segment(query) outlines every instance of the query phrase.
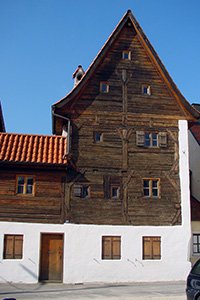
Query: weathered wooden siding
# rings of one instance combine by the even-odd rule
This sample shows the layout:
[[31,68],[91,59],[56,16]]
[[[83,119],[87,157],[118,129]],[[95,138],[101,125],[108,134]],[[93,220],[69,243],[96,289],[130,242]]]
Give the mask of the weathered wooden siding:
[[[32,170],[12,168],[4,168],[0,167],[0,220],[3,221],[37,222],[44,223],[59,223],[63,222],[63,207],[64,189],[62,181],[63,176],[66,176],[65,172],[54,171]],[[35,195],[22,195],[16,193],[16,175],[29,175],[35,177]]]
[[[71,151],[74,162],[81,173],[84,174],[82,180],[88,183],[91,189],[90,197],[82,199],[73,196],[73,186],[80,181],[80,176],[69,176],[67,199],[68,207],[68,218],[70,222],[80,223],[111,224],[156,225],[174,225],[181,224],[180,189],[178,154],[178,119],[185,119],[185,114],[163,76],[136,33],[133,27],[125,26],[120,33],[83,89],[77,97],[58,110],[61,114],[66,115],[72,120]],[[167,148],[148,148],[136,146],[136,131],[165,132],[167,135]],[[120,199],[115,200],[105,199],[103,179],[107,175],[121,177]],[[160,190],[161,196],[157,199],[143,197],[143,182],[143,178],[160,178]],[[101,81],[109,83],[109,93],[100,93],[99,89]],[[103,133],[103,142],[95,143],[93,137],[95,131]],[[131,50],[131,60],[122,60],[122,50]],[[142,95],[142,85],[151,85],[151,95]],[[62,121],[57,119],[55,128],[57,133],[61,133]]]

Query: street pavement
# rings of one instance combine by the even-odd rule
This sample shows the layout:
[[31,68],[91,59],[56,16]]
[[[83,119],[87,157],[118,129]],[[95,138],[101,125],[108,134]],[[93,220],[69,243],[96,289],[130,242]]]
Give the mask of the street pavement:
[[92,284],[76,284],[72,285],[66,284],[47,283],[29,284],[0,283],[0,300],[13,298],[17,300],[37,300],[41,299],[45,300],[56,299],[56,300],[71,299],[83,300],[87,299],[104,300],[106,299],[127,300],[186,300],[185,289],[185,282],[181,281],[182,282],[177,282],[131,283],[105,284],[106,283]]

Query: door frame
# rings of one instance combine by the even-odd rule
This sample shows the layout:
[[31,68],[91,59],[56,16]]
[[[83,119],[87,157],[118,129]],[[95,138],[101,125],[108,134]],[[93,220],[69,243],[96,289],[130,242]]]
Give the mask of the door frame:
[[[63,283],[63,278],[64,262],[64,233],[62,232],[40,232],[40,239],[39,256],[39,266],[38,281],[41,282],[55,282],[59,283],[57,282]],[[61,280],[44,280],[40,279],[41,274],[42,262],[42,236],[44,236],[45,235],[58,235],[62,236],[63,251],[62,252],[62,265],[61,276]]]

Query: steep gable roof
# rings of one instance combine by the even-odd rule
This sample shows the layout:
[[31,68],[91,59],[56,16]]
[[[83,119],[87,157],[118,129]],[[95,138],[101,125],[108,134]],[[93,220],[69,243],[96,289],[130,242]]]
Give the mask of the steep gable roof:
[[5,125],[4,121],[2,108],[1,103],[0,101],[0,132],[5,132]]
[[65,137],[59,136],[32,135],[10,133],[0,133],[0,164],[3,163],[11,163],[27,165],[48,166],[57,166],[66,167],[67,159],[66,161],[66,156],[67,142]]
[[178,103],[187,116],[188,119],[194,120],[199,118],[200,116],[198,111],[190,105],[181,93],[173,81],[157,54],[153,47],[144,33],[139,24],[135,18],[130,10],[128,10],[115,29],[102,48],[92,63],[87,70],[78,84],[73,88],[71,92],[52,106],[53,111],[57,109],[61,108],[72,99],[76,99],[83,89],[85,85],[89,80],[105,56],[107,52],[116,40],[119,34],[126,24],[129,22],[131,23],[139,37],[142,44],[144,46],[155,65],[170,89],[174,95]]

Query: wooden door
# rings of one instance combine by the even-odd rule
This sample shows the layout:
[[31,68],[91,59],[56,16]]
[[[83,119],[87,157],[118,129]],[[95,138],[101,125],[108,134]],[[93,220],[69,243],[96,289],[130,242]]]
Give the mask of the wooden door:
[[42,234],[41,239],[41,245],[40,266],[40,273],[39,280],[42,281],[62,281],[63,273],[63,235],[61,234]]

